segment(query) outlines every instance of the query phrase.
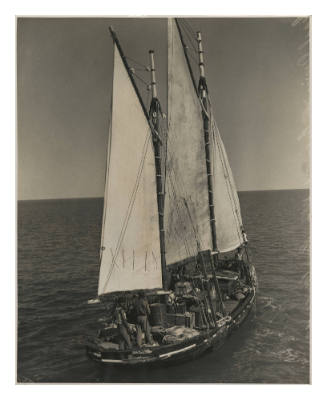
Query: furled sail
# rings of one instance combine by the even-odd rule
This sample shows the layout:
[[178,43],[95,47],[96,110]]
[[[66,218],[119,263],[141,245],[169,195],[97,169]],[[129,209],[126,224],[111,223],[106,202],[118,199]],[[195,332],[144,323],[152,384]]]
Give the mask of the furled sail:
[[199,249],[197,241],[201,251],[212,248],[209,213],[207,179],[202,117],[200,103],[193,85],[185,58],[181,42],[175,21],[168,19],[168,132],[166,170],[165,223],[166,235],[166,260],[168,265],[196,255]]
[[242,231],[242,221],[239,201],[232,173],[224,146],[217,126],[213,118],[211,120],[210,138],[211,144],[211,154],[213,177],[214,207],[215,213],[217,240],[217,247],[220,252],[227,252],[235,249],[241,245],[244,241]]
[[109,140],[106,183],[102,232],[100,274],[98,288],[98,295],[113,292],[140,289],[162,288],[158,218],[154,157],[151,139],[151,132],[150,128],[116,45],[114,45],[114,69],[111,128]]

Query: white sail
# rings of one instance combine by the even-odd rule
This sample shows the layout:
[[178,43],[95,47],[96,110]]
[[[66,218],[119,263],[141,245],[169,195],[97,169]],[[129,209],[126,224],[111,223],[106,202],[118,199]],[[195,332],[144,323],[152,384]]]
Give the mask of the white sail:
[[98,295],[111,292],[141,289],[149,289],[162,287],[158,218],[154,156],[152,146],[150,128],[118,50],[115,44],[114,49],[114,71],[111,128],[108,153],[108,166],[105,193],[104,211],[102,231],[101,262],[98,289]]
[[213,177],[213,192],[217,239],[217,247],[220,252],[227,252],[235,249],[243,243],[242,226],[242,221],[239,201],[232,173],[221,137],[215,121],[212,118],[211,125],[211,133],[210,137],[211,143],[211,153]]
[[168,19],[168,139],[167,146],[165,216],[166,242],[166,260],[168,265],[180,261],[197,254],[198,250],[197,240],[201,251],[212,248],[208,199],[208,192],[203,127],[203,122],[199,100],[193,86],[175,21]]

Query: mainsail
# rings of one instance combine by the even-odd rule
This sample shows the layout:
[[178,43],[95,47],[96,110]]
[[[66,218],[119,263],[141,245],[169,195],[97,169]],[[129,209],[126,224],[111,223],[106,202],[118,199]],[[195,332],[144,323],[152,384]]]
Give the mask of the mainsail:
[[151,140],[151,131],[116,44],[114,44],[114,68],[111,129],[109,140],[106,183],[102,232],[100,274],[98,288],[98,295],[111,292],[141,289],[150,289],[162,287],[158,217],[158,208],[157,204],[154,155]]
[[209,217],[207,181],[203,133],[203,122],[201,112],[201,107],[190,76],[183,49],[175,21],[168,19],[168,132],[166,170],[165,226],[166,232],[166,256],[167,264],[171,264],[196,255],[198,251],[198,242],[202,250],[212,248]]
[[[168,19],[168,130],[167,153],[166,191],[165,208],[166,252],[167,264],[175,263],[195,255],[200,250],[213,249],[212,239],[211,235],[208,190],[202,110],[201,103],[193,84],[180,36],[175,21]],[[221,252],[225,252],[235,249],[243,243],[242,230],[242,223],[238,198],[227,156],[218,130],[209,110],[210,124],[210,140],[214,206],[217,238],[217,249]]]

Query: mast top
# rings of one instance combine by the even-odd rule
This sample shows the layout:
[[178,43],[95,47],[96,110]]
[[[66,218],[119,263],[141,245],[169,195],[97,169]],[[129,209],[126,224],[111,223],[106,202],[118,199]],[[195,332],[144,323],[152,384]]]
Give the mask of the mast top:
[[151,84],[152,94],[152,98],[157,98],[157,89],[156,82],[155,65],[154,56],[154,52],[153,50],[149,50],[150,59],[151,77]]
[[[120,55],[127,72],[140,104],[146,119],[147,120],[152,133],[157,137],[160,143],[162,143],[160,138],[156,131],[154,130],[152,125],[147,111],[142,98],[139,91],[134,79],[133,75],[129,66],[125,55],[119,42],[116,34],[112,26],[109,26],[109,30],[111,35]],[[153,58],[153,53],[152,56]]]
[[202,79],[205,78],[204,63],[203,53],[202,40],[201,32],[199,30],[197,33],[198,49],[199,59],[200,75],[200,76]]
[[112,36],[113,37],[115,37],[115,31],[112,25],[111,24],[108,28],[110,33]]

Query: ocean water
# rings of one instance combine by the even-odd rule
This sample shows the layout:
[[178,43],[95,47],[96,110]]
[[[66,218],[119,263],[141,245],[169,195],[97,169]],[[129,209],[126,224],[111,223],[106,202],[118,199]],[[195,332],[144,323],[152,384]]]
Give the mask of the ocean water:
[[17,382],[77,382],[94,383],[98,382],[205,383],[310,383],[310,242],[309,191],[303,190],[283,191],[242,192],[240,198],[244,223],[248,233],[253,262],[256,266],[259,288],[256,307],[245,323],[231,336],[220,350],[212,351],[193,361],[167,368],[137,369],[122,370],[100,365],[88,359],[82,341],[84,335],[93,334],[104,311],[101,305],[87,305],[87,300],[96,296],[98,273],[98,253],[100,238],[103,199],[50,200],[46,201],[23,201],[18,203],[18,257],[17,274],[18,296],[17,351]]

